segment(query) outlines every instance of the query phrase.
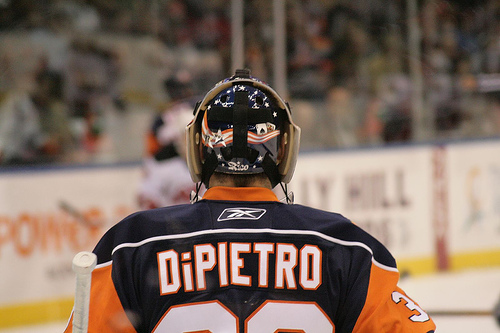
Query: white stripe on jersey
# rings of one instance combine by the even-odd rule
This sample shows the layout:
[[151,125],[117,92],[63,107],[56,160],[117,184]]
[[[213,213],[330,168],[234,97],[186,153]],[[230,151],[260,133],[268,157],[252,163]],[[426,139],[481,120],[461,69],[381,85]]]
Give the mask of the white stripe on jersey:
[[203,230],[189,233],[157,236],[145,239],[142,241],[134,243],[123,243],[115,247],[112,252],[112,255],[121,248],[130,248],[139,247],[145,244],[157,241],[188,238],[203,235],[231,233],[239,234],[243,233],[254,234],[266,233],[284,235],[309,235],[318,237],[330,242],[333,243],[345,246],[355,246],[363,248],[371,254],[373,263],[378,267],[387,271],[398,272],[398,268],[388,266],[377,262],[373,256],[373,250],[365,244],[361,242],[341,240],[312,230],[281,230],[265,228],[266,229],[237,229],[230,228],[226,229],[215,229]]

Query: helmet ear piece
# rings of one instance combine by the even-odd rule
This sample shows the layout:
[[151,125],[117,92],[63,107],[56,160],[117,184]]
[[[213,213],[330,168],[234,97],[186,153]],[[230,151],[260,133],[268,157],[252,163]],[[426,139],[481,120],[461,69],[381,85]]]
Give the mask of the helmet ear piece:
[[189,171],[190,171],[191,179],[196,183],[201,181],[201,177],[203,166],[201,159],[202,154],[201,151],[201,119],[199,119],[201,114],[199,110],[202,103],[198,102],[194,112],[195,116],[193,120],[187,126],[185,131],[186,135],[186,160]]
[[283,150],[279,152],[281,156],[280,162],[278,165],[278,171],[282,178],[281,181],[286,184],[290,182],[294,172],[296,164],[299,149],[301,129],[293,123],[289,123],[284,126],[285,127],[284,132],[282,135],[282,139],[281,146]]
[[194,117],[191,122],[187,125],[185,130],[186,142],[186,155],[187,165],[190,172],[191,178],[193,182],[197,183],[201,181],[201,178],[203,163],[201,160],[202,153],[201,150],[201,121],[203,114],[200,110],[202,101],[197,101],[193,110],[193,115]]
[[193,115],[194,117],[197,113],[197,111],[201,104],[201,100],[199,101],[197,101],[193,110]]

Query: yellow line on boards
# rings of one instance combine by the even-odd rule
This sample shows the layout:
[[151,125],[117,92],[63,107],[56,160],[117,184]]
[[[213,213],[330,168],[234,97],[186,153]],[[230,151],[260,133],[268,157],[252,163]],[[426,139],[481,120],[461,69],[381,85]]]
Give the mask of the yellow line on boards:
[[418,275],[430,274],[436,272],[436,262],[435,258],[431,257],[425,257],[423,258],[409,258],[405,259],[397,260],[398,269],[401,275],[405,275],[408,274],[413,276]]
[[[484,250],[472,252],[456,253],[449,256],[449,271],[457,271],[472,268],[483,268],[495,266],[500,266],[500,249],[494,249],[490,250]],[[415,258],[405,258],[397,259],[398,270],[399,270],[401,274],[420,275],[436,273],[437,271],[437,260],[433,257],[417,257]]]
[[24,304],[19,304],[0,307],[0,328],[4,328],[46,323],[65,320],[69,319],[73,306],[73,297],[69,298],[66,298],[36,302]]
[[500,249],[494,249],[490,250],[486,250],[475,252],[459,253],[451,256],[451,270],[459,270],[467,268],[492,267],[490,266],[500,266]]

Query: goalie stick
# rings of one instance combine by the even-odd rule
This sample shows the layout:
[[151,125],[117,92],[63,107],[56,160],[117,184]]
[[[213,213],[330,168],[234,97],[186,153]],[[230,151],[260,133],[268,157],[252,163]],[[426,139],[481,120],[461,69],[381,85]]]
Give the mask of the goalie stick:
[[432,310],[430,311],[426,311],[431,317],[434,316],[493,316],[493,311],[483,310]]
[[95,267],[97,262],[97,257],[93,252],[82,251],[75,255],[72,262],[72,266],[73,270],[76,274],[76,284],[74,305],[73,314],[73,323],[72,325],[73,333],[87,333],[88,326],[90,294],[91,278],[91,274]]
[[102,225],[102,221],[93,221],[88,218],[81,212],[76,208],[68,202],[64,200],[60,200],[58,203],[59,208],[73,217],[79,222],[89,227],[98,227]]

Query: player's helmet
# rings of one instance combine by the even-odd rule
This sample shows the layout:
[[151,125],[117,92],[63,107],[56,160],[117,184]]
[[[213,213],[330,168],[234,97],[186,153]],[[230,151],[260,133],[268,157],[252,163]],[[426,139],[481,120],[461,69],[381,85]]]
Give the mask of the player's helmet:
[[256,78],[252,77],[249,70],[236,70],[235,75],[216,84],[197,105],[194,112],[195,116],[192,122],[187,126],[187,162],[193,181],[197,182],[202,181],[207,186],[210,177],[214,171],[229,174],[250,174],[265,173],[271,181],[273,187],[281,182],[286,183],[290,181],[294,171],[299,147],[300,128],[292,122],[290,107],[270,86]]

